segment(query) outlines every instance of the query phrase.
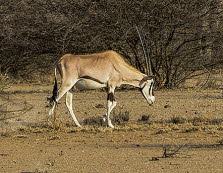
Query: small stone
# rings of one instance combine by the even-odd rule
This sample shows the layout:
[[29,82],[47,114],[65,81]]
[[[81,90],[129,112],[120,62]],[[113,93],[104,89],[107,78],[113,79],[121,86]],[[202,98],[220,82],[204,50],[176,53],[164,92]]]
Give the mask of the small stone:
[[57,140],[61,139],[57,136],[53,136],[48,139],[49,140]]
[[152,157],[151,161],[158,161],[159,159],[160,158],[154,157]]
[[142,121],[148,121],[150,117],[151,116],[146,115],[142,115],[141,120]]
[[105,107],[101,104],[98,104],[94,107],[99,108],[103,108]]
[[172,106],[168,105],[165,105],[164,108],[170,108]]

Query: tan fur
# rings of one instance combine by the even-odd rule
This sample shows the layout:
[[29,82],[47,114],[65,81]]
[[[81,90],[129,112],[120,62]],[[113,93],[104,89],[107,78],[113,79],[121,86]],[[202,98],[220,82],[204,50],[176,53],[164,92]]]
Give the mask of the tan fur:
[[80,78],[83,76],[91,76],[91,77],[99,80],[103,83],[108,83],[106,82],[112,83],[115,81],[114,85],[129,84],[133,82],[134,87],[134,81],[140,81],[145,75],[133,67],[126,63],[121,55],[114,51],[106,51],[106,52],[90,54],[86,55],[77,55],[67,54],[62,57],[59,61],[57,66],[60,70],[62,75],[62,78],[72,80],[71,78],[74,76]]

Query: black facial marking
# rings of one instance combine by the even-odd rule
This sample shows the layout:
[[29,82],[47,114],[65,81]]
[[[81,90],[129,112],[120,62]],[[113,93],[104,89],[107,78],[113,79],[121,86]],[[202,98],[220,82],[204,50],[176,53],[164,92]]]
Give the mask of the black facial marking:
[[[151,84],[149,88],[149,93],[151,93],[152,85],[153,87],[153,82],[151,82]],[[154,93],[152,89],[152,94],[154,97]]]
[[115,98],[113,93],[108,93],[107,100],[111,101],[111,102],[115,101]]
[[153,76],[146,76],[141,80],[139,85],[141,86],[145,81],[153,79]]

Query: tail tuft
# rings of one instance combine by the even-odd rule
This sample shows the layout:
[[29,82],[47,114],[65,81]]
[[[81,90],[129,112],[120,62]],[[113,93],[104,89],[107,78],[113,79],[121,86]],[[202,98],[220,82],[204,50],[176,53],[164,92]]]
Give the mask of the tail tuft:
[[53,94],[51,98],[49,99],[50,101],[50,105],[54,102],[56,102],[56,100],[58,93],[58,88],[56,74],[56,67],[55,69],[55,73],[54,86],[52,94]]
[[55,81],[54,85],[53,92],[52,100],[56,102],[56,98],[58,93],[58,90],[57,79],[55,75]]

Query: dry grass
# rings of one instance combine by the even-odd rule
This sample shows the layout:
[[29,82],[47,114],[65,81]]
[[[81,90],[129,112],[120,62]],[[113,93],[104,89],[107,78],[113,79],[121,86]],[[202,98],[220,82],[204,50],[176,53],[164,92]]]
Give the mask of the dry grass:
[[6,88],[9,83],[9,76],[8,78],[7,74],[4,74],[0,73],[0,91],[1,91]]
[[[22,132],[29,131],[35,133],[40,133],[58,131],[63,131],[68,133],[87,132],[99,132],[114,131],[112,130],[119,131],[150,131],[157,135],[166,133],[170,133],[172,131],[178,131],[184,133],[189,133],[201,131],[206,131],[211,133],[211,131],[222,131],[223,127],[223,118],[208,118],[197,116],[191,118],[187,118],[178,116],[174,116],[166,120],[154,121],[152,120],[150,115],[142,115],[138,121],[130,121],[130,113],[125,110],[121,110],[113,113],[112,121],[115,125],[115,129],[108,128],[106,122],[104,122],[102,116],[96,116],[84,119],[82,123],[83,127],[81,128],[75,127],[73,122],[63,122],[60,114],[55,114],[55,116],[51,122],[47,122],[28,124],[27,126],[19,128],[18,131]],[[9,136],[11,130],[0,131],[0,136]]]
[[[84,120],[83,126],[81,128],[69,125],[69,126],[64,125],[62,126],[58,126],[58,128],[54,128],[56,127],[50,123],[42,123],[29,126],[30,127],[19,129],[23,132],[28,131],[34,133],[55,132],[59,132],[76,133],[81,132],[90,133],[94,133],[98,132],[101,133],[113,131],[149,131],[153,134],[158,135],[175,132],[186,133],[188,133],[201,132],[201,131],[209,133],[214,133],[217,131],[222,131],[223,127],[223,123],[215,123],[215,120],[210,120],[202,122],[203,121],[199,121],[199,124],[195,123],[190,119],[184,122],[179,122],[175,120],[173,121],[169,121],[165,123],[164,122],[142,123],[134,122],[130,121],[126,122],[125,121],[120,124],[116,124],[114,129],[109,128],[103,120],[102,117],[91,117],[93,118],[88,118]],[[2,136],[8,136],[9,133],[2,133]],[[119,123],[120,120],[116,121]]]
[[130,115],[129,111],[125,110],[127,111],[123,111],[121,109],[118,113],[116,112],[115,111],[112,119],[112,121],[115,123],[113,124],[122,125],[124,124],[130,120]]
[[90,117],[83,120],[83,124],[86,125],[95,126],[93,127],[97,126],[95,127],[101,126],[105,126],[105,122],[103,121],[103,117],[99,116],[95,117]]

